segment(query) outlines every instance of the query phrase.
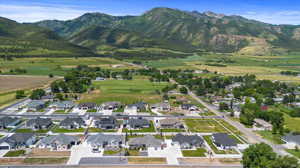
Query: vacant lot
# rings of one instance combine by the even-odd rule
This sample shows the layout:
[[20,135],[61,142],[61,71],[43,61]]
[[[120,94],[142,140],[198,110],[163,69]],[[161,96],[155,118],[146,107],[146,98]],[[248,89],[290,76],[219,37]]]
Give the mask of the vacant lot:
[[166,164],[166,159],[164,158],[151,158],[147,157],[143,158],[139,157],[137,158],[128,158],[128,164]]
[[213,120],[209,119],[186,119],[184,120],[188,128],[191,132],[202,132],[206,133],[211,132],[225,132],[223,133],[229,132],[223,128],[219,123]]
[[55,79],[56,78],[42,77],[24,76],[0,76],[0,93],[13,91],[14,90],[26,89],[30,89],[44,86]]
[[57,156],[65,157],[69,157],[71,152],[69,151],[51,151],[48,149],[41,149],[35,148],[29,153],[28,157],[59,157]]
[[94,82],[93,84],[96,89],[91,93],[87,93],[82,95],[80,102],[94,102],[100,104],[104,102],[111,101],[119,101],[123,103],[128,104],[133,103],[139,101],[144,101],[148,103],[152,103],[161,102],[161,96],[155,92],[156,90],[160,90],[169,83],[152,83],[145,77],[138,76],[131,80],[110,80]]

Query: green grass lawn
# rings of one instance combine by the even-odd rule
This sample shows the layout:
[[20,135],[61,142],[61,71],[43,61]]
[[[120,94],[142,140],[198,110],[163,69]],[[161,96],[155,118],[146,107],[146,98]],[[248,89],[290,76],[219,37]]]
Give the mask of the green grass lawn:
[[123,150],[119,149],[121,150],[104,150],[104,153],[102,154],[107,155],[114,155],[119,153]]
[[58,114],[67,114],[69,112],[65,110],[57,110],[53,113]]
[[133,132],[131,133],[145,132],[155,132],[156,131],[154,125],[154,124],[151,120],[150,123],[150,127],[149,128],[145,128],[134,130],[130,130],[126,128],[123,128],[122,132],[127,132],[128,133]]
[[4,157],[15,157],[24,156],[26,152],[25,150],[13,150],[15,151],[10,151],[5,154]]
[[185,132],[185,130],[183,129],[160,129],[160,132]]
[[54,133],[75,133],[80,132],[81,133],[85,131],[85,128],[71,129],[59,128],[59,126],[55,126],[51,131]]
[[46,158],[25,158],[24,163],[27,164],[33,164],[31,165],[38,164],[65,164],[68,160],[70,158],[66,157],[52,158],[48,158],[44,157]]
[[98,82],[98,81],[94,82],[93,85],[96,89],[91,93],[87,94],[83,94],[81,97],[80,103],[85,102],[94,102],[98,104],[102,104],[103,102],[114,101],[119,101],[125,104],[129,104],[134,103],[140,101],[144,101],[148,103],[154,103],[161,102],[161,96],[156,93],[156,90],[160,90],[169,84],[165,82],[161,83],[153,83],[149,81],[147,77],[135,76],[133,80],[110,80],[102,81]]
[[284,144],[284,142],[282,140],[280,135],[278,134],[272,134],[272,132],[270,131],[256,131],[257,133],[265,139],[266,139],[276,144]]
[[89,130],[89,132],[94,132],[92,133],[97,132],[117,132],[117,130],[116,129],[102,130],[104,129],[90,127]]
[[207,152],[206,149],[202,148],[198,148],[195,150],[182,150],[182,153],[184,157],[203,157],[207,156],[204,154]]
[[31,129],[23,128],[25,129],[22,128],[20,129],[18,129],[14,132],[19,133],[38,133],[43,134],[49,132],[49,130],[48,129],[42,130],[36,130],[36,131]]
[[225,133],[227,132],[220,124],[215,121],[211,119],[186,119],[184,120],[188,128],[191,132],[221,132]]
[[300,159],[300,150],[292,149],[286,149],[286,151],[298,158]]

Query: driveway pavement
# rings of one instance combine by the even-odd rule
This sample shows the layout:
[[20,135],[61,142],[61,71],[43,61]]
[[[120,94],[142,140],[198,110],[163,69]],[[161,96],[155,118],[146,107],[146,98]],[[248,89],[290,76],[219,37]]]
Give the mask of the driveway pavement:
[[158,149],[156,150],[153,148],[148,148],[148,156],[151,157],[165,157],[167,161],[168,165],[178,165],[179,163],[177,159],[177,158],[182,157],[183,157],[181,151],[180,146],[175,144],[174,145],[170,144],[172,143],[172,140],[165,140],[165,142],[167,145],[167,147],[162,150]]
[[103,155],[103,151],[102,149],[100,153],[94,153],[92,152],[92,148],[85,143],[75,146],[73,146],[71,150],[71,155],[68,162],[66,163],[69,165],[76,165],[80,163],[81,158],[90,157],[102,157]]
[[121,165],[128,164],[128,160],[127,158],[119,157],[84,157],[86,158],[82,158],[79,163],[81,165]]
[[10,150],[0,150],[0,158],[1,158]]

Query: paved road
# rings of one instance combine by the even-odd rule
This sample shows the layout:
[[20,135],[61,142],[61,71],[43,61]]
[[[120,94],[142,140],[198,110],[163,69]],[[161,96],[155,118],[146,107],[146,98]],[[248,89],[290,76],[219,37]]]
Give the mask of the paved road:
[[215,108],[215,107],[207,103],[202,100],[192,92],[190,91],[189,90],[189,95],[197,101],[203,105],[208,109],[216,114],[216,115],[221,116],[225,119],[224,120],[235,127],[245,135],[250,143],[254,144],[255,143],[260,143],[262,142],[267,144],[271,146],[276,153],[280,155],[288,155],[292,156],[287,152],[286,152],[284,147],[281,145],[277,145],[270,142],[266,140],[254,133],[251,129],[247,128],[239,122],[233,121]]

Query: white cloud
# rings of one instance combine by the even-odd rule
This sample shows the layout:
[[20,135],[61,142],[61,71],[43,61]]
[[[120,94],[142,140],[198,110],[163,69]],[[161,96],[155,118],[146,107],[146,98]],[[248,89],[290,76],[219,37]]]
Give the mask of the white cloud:
[[288,24],[299,25],[300,23],[300,11],[286,11],[268,12],[255,12],[252,11],[242,14],[242,16],[247,18],[256,20],[268,23],[277,24]]
[[35,5],[31,6],[21,5],[10,5],[0,4],[0,16],[4,17],[20,22],[34,22],[49,19],[51,19],[66,20],[75,18],[87,12],[91,12],[92,11],[88,11],[64,6],[63,7],[59,6],[49,6]]

